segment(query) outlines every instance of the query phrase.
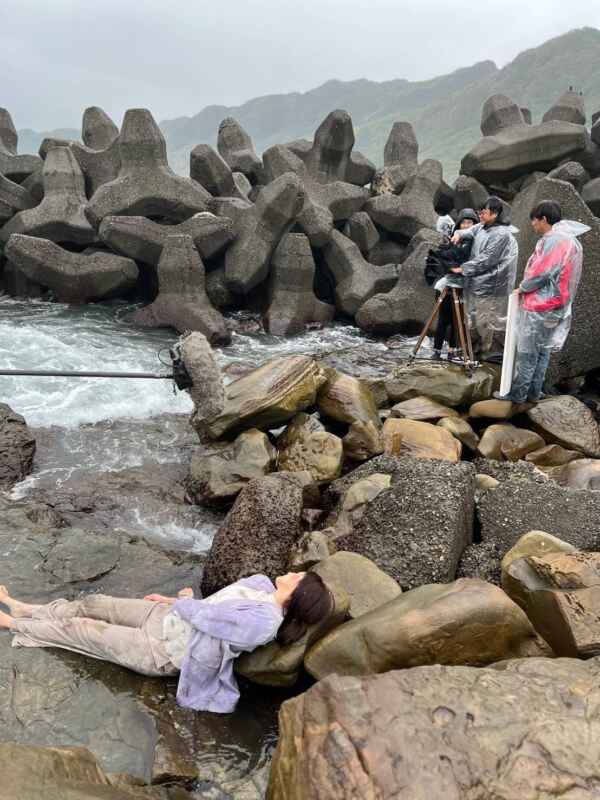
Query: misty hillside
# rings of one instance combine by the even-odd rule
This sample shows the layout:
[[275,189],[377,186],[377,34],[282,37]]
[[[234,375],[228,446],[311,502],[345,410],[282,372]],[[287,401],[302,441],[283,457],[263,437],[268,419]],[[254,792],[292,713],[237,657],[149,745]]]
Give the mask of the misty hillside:
[[[274,95],[256,98],[238,107],[208,106],[194,116],[162,121],[161,127],[167,139],[172,167],[182,174],[188,174],[190,150],[198,143],[215,144],[219,121],[228,116],[234,116],[250,133],[259,152],[276,143],[282,143],[298,138],[312,138],[316,127],[330,111],[338,108],[347,110],[353,118],[358,148],[379,166],[382,161],[384,145],[393,122],[401,119],[413,123],[420,143],[420,159],[432,157],[443,161],[446,179],[453,179],[458,173],[461,158],[480,138],[479,124],[482,104],[492,94],[503,93],[532,110],[534,122],[538,121],[557,97],[570,85],[584,92],[589,121],[593,112],[600,108],[600,30],[584,27],[570,32],[524,52],[500,71],[492,61],[486,61],[428,81],[414,82],[399,79],[380,83],[362,79],[348,82],[332,80],[309,92]],[[29,131],[20,131],[20,152],[35,151],[44,135]],[[51,135],[74,136],[75,131],[60,131]]]

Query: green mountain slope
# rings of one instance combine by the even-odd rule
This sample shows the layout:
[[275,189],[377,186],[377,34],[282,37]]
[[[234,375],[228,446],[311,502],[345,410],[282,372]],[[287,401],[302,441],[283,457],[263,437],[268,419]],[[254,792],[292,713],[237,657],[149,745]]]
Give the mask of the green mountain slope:
[[[450,181],[458,174],[461,158],[480,138],[479,125],[482,105],[491,94],[503,93],[532,110],[534,121],[538,120],[564,90],[571,86],[584,92],[589,121],[593,112],[600,110],[600,29],[582,27],[522,53],[501,70],[490,60],[427,81],[413,82],[399,79],[380,83],[363,79],[349,82],[332,80],[309,92],[265,96],[253,99],[238,107],[209,106],[192,117],[182,117],[160,123],[169,147],[170,164],[181,174],[189,174],[189,152],[198,143],[215,144],[219,122],[227,116],[234,116],[250,133],[259,153],[273,144],[300,138],[312,138],[316,128],[328,113],[335,109],[345,109],[352,115],[356,136],[356,146],[378,165],[382,163],[384,145],[393,122],[399,120],[409,121],[414,125],[420,145],[420,158],[436,158],[443,162],[446,179]],[[36,152],[43,137],[51,134],[20,130],[19,152]],[[51,131],[54,136],[79,137],[75,130]]]
[[254,99],[238,107],[210,106],[191,118],[184,117],[160,123],[168,142],[173,166],[181,172],[186,172],[190,148],[201,142],[215,144],[219,122],[226,116],[234,116],[250,133],[259,152],[275,143],[282,143],[297,138],[312,138],[315,128],[330,111],[337,108],[346,109],[353,117],[358,148],[378,165],[382,163],[384,145],[393,121],[402,120],[413,122],[420,144],[420,158],[438,158],[444,164],[446,179],[457,176],[461,158],[480,138],[479,125],[482,105],[489,96],[496,93],[505,93],[522,105],[531,108],[535,121],[539,119],[558,96],[570,85],[584,92],[589,119],[600,106],[600,30],[584,27],[553,39],[538,47],[524,52],[500,71],[490,60],[423,83],[397,80],[380,83],[364,80],[347,82],[330,81],[309,92],[267,96]]

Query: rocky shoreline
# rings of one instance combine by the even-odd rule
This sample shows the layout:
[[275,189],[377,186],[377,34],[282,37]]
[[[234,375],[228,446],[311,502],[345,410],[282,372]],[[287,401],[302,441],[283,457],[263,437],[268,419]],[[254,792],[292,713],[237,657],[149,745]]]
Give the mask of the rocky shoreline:
[[[567,91],[536,126],[509,98],[494,95],[482,109],[482,140],[467,155],[455,186],[446,185],[437,162],[418,162],[418,144],[409,125],[394,124],[380,171],[353,149],[352,121],[344,111],[331,112],[310,141],[274,146],[259,158],[249,137],[233,119],[222,122],[218,149],[195,147],[189,180],[168,169],[162,136],[147,110],[130,110],[120,132],[100,109],[87,109],[80,142],[46,141],[37,156],[18,156],[11,116],[0,111],[0,281],[10,295],[78,303],[116,297],[145,301],[133,323],[195,331],[183,340],[184,361],[193,379],[191,420],[176,414],[130,424],[121,420],[79,428],[79,447],[60,429],[32,429],[8,405],[0,404],[0,580],[31,602],[96,592],[139,597],[156,590],[172,595],[184,585],[207,594],[244,575],[314,568],[335,596],[335,612],[289,648],[272,643],[238,660],[243,698],[235,714],[225,717],[187,712],[175,705],[175,682],[142,678],[118,667],[54,650],[13,650],[9,635],[0,635],[0,753],[9,765],[0,795],[38,798],[40,782],[62,797],[270,800],[366,797],[593,797],[600,784],[595,748],[595,701],[600,648],[600,466],[598,314],[600,231],[596,190],[600,174],[598,118],[588,132],[582,98]],[[423,280],[423,258],[440,237],[434,229],[439,198],[475,208],[490,190],[512,206],[523,262],[534,245],[526,214],[541,198],[561,201],[565,215],[590,225],[582,241],[586,260],[571,339],[551,370],[558,392],[537,405],[518,408],[490,398],[498,383],[498,368],[486,364],[469,373],[452,364],[398,365],[393,338],[418,331],[432,307],[432,293]],[[221,374],[210,348],[232,340],[232,327],[219,312],[238,309],[237,324],[283,336],[348,318],[369,335],[391,337],[376,355],[372,346],[231,362]],[[85,459],[112,431],[141,442],[137,464],[86,469]],[[136,515],[197,533],[207,529],[205,544],[149,535],[147,525],[136,525]]]

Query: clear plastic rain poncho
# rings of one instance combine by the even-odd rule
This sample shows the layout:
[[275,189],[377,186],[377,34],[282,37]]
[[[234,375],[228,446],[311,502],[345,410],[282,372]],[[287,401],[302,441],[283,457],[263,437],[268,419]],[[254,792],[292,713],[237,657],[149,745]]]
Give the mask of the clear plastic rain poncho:
[[518,326],[517,350],[526,353],[546,349],[555,351],[562,350],[570,330],[572,319],[572,307],[582,273],[583,250],[576,238],[591,229],[587,226],[576,221],[562,220],[554,225],[551,231],[541,237],[527,264],[521,285],[522,295]]

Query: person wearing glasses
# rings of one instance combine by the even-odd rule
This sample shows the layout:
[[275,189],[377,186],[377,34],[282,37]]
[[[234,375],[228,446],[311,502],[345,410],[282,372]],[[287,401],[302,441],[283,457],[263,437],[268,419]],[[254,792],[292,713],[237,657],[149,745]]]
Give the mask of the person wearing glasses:
[[508,298],[515,286],[519,250],[504,206],[499,197],[490,196],[479,213],[479,223],[468,230],[457,230],[452,237],[452,243],[457,244],[467,238],[473,240],[470,259],[461,266],[454,267],[451,271],[464,276],[464,291],[475,358],[479,360],[501,361],[504,347]]

